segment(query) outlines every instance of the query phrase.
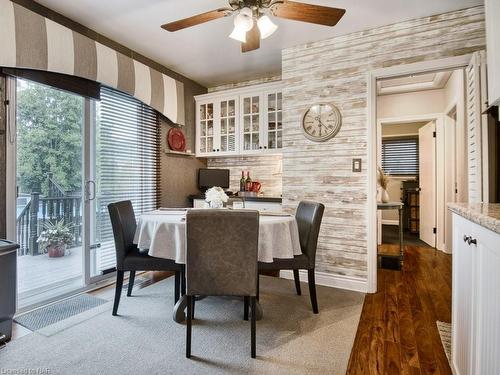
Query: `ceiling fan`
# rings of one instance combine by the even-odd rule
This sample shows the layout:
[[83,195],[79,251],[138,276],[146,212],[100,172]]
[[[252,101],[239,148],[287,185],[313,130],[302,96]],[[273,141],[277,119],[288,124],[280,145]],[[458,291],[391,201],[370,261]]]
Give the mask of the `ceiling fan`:
[[281,18],[311,23],[328,26],[335,26],[345,13],[344,9],[315,5],[286,0],[229,0],[229,7],[214,10],[173,22],[162,25],[162,28],[168,31],[173,32],[217,19],[229,16],[236,14],[234,21],[234,29],[229,36],[232,38],[241,42],[241,48],[242,52],[248,52],[260,48],[260,39],[264,39],[270,36],[277,30],[277,26],[273,23],[269,15]]

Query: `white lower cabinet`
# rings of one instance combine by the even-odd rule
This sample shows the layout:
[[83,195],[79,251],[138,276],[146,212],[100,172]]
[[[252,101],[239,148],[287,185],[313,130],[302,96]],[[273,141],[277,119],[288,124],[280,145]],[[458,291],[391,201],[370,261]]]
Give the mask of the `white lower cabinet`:
[[[253,201],[252,201],[244,201],[244,209],[249,209],[261,211],[281,211],[282,207],[282,204],[278,202]],[[198,209],[201,208],[208,208],[209,206],[207,202],[203,199],[193,199],[193,207]]]
[[269,202],[249,201],[245,201],[244,205],[245,209],[249,209],[261,211],[281,211],[282,207],[282,204],[277,202]]
[[456,214],[453,214],[453,247],[452,326],[452,362],[453,372],[457,375],[493,375],[500,374],[500,235],[476,224]]

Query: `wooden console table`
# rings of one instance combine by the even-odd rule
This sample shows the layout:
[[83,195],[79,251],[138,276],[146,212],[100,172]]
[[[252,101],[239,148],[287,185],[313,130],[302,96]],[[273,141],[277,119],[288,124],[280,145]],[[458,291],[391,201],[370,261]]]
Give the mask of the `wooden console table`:
[[399,253],[395,254],[378,254],[380,258],[381,263],[386,260],[391,263],[395,260],[399,262],[398,268],[401,269],[403,265],[404,254],[403,247],[403,212],[404,204],[401,202],[389,202],[385,203],[379,202],[381,203],[377,203],[377,210],[398,210],[399,216]]

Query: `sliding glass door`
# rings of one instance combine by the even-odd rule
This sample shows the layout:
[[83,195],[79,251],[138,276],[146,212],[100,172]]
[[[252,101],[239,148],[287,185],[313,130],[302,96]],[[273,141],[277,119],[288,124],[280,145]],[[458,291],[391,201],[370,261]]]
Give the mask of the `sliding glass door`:
[[120,200],[131,200],[137,214],[155,209],[158,205],[159,131],[156,112],[131,96],[103,86],[101,90],[101,100],[95,107],[95,130],[92,135],[93,155],[92,167],[90,173],[93,181],[89,184],[90,198],[91,225],[89,230],[90,244],[90,281],[98,279],[113,271],[115,266],[115,257],[114,240],[107,205]]
[[84,285],[83,268],[84,243],[83,238],[83,145],[82,136],[85,123],[84,109],[85,99],[80,96],[30,81],[17,78],[15,82],[16,102],[16,135],[8,140],[15,143],[15,161],[16,207],[15,218],[16,240],[20,245],[18,256],[18,298],[20,306],[30,305]]
[[15,136],[10,138],[12,152],[7,159],[15,176],[8,179],[11,183],[10,191],[17,192],[16,209],[12,209],[9,219],[14,230],[10,237],[21,244],[18,256],[18,298],[20,307],[37,304],[77,290],[111,276],[115,270],[115,252],[114,241],[107,205],[120,200],[131,200],[136,214],[155,209],[158,205],[159,131],[156,112],[131,96],[105,87],[101,88],[101,100],[97,101],[20,78],[8,78],[16,94],[12,96],[11,117],[15,119]]

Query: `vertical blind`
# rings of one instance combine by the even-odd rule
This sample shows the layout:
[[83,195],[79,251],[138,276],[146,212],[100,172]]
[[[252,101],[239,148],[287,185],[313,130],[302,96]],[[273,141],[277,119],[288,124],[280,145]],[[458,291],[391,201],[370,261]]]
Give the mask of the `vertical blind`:
[[418,176],[419,172],[419,154],[418,137],[413,137],[411,138],[388,138],[382,140],[382,169],[386,174],[397,175],[414,175]]
[[96,133],[96,179],[98,192],[97,197],[97,222],[98,240],[101,244],[100,255],[98,259],[98,271],[102,271],[114,266],[115,260],[115,254],[112,230],[107,208],[108,203],[124,200],[131,200],[136,214],[156,209],[159,202],[159,129],[157,112],[131,96],[103,86],[101,92],[101,100],[98,107]]

